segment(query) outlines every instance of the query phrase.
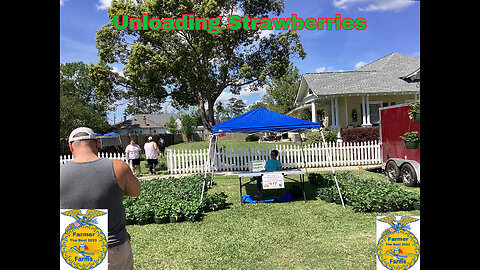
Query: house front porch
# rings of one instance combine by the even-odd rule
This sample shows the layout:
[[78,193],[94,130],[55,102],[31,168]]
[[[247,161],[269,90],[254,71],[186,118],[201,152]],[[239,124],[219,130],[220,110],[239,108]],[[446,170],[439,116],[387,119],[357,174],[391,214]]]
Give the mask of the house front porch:
[[379,108],[388,106],[414,102],[418,100],[418,94],[409,94],[405,93],[396,95],[364,94],[336,95],[320,97],[314,97],[313,94],[311,99],[306,98],[304,104],[296,109],[290,112],[290,116],[299,117],[301,110],[307,109],[311,109],[311,121],[315,122],[319,122],[328,130],[339,133],[341,129],[355,127],[369,127],[379,124]]

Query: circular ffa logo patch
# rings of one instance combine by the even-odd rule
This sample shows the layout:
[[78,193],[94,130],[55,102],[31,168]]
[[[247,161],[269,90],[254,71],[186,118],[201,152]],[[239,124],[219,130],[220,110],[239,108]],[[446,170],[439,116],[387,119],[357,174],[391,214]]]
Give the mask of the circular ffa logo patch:
[[101,263],[107,254],[107,240],[105,235],[99,227],[95,226],[96,222],[95,217],[107,214],[97,210],[88,210],[86,214],[83,216],[80,210],[77,209],[64,212],[62,214],[75,218],[75,222],[68,225],[62,237],[60,246],[62,256],[66,263],[76,269],[92,269]]
[[389,224],[393,226],[383,231],[381,236],[377,244],[377,255],[380,262],[388,269],[403,270],[411,268],[418,260],[420,247],[417,239],[414,234],[409,231],[409,226],[406,224],[419,220],[411,217],[402,217],[398,223],[395,217],[389,216],[378,220]]

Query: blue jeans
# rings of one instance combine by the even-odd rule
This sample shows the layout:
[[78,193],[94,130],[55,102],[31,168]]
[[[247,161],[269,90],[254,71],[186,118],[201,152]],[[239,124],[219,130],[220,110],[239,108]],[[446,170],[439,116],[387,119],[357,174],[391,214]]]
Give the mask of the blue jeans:
[[261,191],[263,187],[262,182],[262,177],[260,176],[254,176],[252,180],[256,180],[257,182],[257,190],[260,191]]

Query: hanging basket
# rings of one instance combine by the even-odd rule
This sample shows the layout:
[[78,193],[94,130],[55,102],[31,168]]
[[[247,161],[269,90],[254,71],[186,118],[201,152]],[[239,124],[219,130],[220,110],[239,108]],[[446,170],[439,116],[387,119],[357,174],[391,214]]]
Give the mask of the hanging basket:
[[420,112],[418,111],[419,112],[414,112],[412,113],[413,117],[413,121],[418,122],[420,122]]
[[417,149],[419,145],[420,141],[408,141],[404,140],[405,146],[408,149]]

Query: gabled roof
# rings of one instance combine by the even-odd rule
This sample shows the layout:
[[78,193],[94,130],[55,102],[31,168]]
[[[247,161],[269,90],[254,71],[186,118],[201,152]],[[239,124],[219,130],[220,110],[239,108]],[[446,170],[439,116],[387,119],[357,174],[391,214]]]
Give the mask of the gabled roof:
[[306,73],[302,75],[302,80],[296,102],[306,96],[308,89],[311,89],[314,95],[318,97],[326,96],[339,95],[372,94],[417,93],[420,90],[416,87],[416,83],[409,80],[404,80],[403,78],[410,76],[418,71],[420,67],[420,59],[396,53],[392,53],[388,55],[370,63],[354,71],[331,72],[313,73]]
[[175,117],[175,114],[137,114],[126,120],[114,124],[113,126],[118,129],[144,128],[166,128],[166,124],[170,119],[171,115]]
[[367,64],[360,68],[355,71],[376,71],[384,73],[398,78],[407,76],[420,68],[420,60],[417,58],[397,53],[394,52],[386,56]]

